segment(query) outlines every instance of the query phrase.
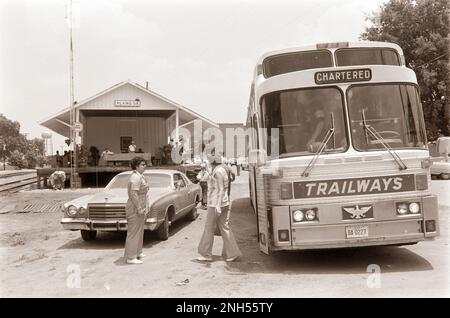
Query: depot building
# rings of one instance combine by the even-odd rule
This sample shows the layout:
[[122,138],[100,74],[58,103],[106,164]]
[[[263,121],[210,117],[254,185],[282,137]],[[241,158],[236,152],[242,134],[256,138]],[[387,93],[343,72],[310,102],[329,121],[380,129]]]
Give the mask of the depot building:
[[[127,153],[129,144],[134,141],[139,152],[155,155],[160,147],[169,143],[170,138],[178,140],[177,132],[182,128],[190,130],[192,140],[185,140],[188,149],[193,138],[193,120],[201,120],[203,130],[213,127],[219,128],[218,124],[183,106],[162,96],[147,88],[131,81],[123,81],[93,96],[75,104],[75,121],[79,123],[79,142],[89,149],[94,146],[101,152],[106,148],[115,153]],[[70,135],[70,106],[48,118],[39,122],[43,126],[69,139]]]
[[[74,109],[75,123],[74,127],[77,132],[76,140],[89,155],[90,160],[86,163],[82,161],[82,155],[77,154],[77,177],[82,185],[103,185],[119,172],[129,170],[129,160],[136,155],[143,157],[150,165],[174,164],[174,162],[168,162],[164,152],[169,144],[177,146],[183,144],[185,158],[193,159],[193,147],[202,147],[199,142],[194,140],[194,126],[201,131],[201,137],[208,128],[215,128],[220,129],[220,125],[197,113],[143,86],[131,81],[123,81],[93,96],[75,104]],[[70,107],[68,107],[38,123],[43,126],[58,134],[70,139]],[[37,170],[38,180],[38,187],[47,185],[47,180],[50,174],[57,170],[65,170],[67,177],[72,174],[70,166],[74,164],[68,154],[63,157],[62,164],[55,162],[56,155],[52,157],[51,168],[42,168]],[[106,157],[106,162],[101,157],[97,160],[92,160],[92,149],[96,149],[99,156],[106,149],[113,153]],[[133,140],[139,154],[129,153],[129,146]],[[88,180],[95,180],[94,184]],[[203,138],[200,143],[204,143]]]

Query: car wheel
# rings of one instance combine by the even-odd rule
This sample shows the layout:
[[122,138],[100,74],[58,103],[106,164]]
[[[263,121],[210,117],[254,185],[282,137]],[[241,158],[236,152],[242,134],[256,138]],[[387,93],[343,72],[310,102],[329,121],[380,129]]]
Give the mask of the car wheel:
[[84,230],[80,230],[82,239],[85,241],[91,241],[96,239],[97,231]]
[[196,197],[196,200],[193,209],[187,214],[186,219],[189,221],[194,221],[198,216],[197,205],[198,207],[199,201],[198,197]]
[[159,240],[167,240],[169,236],[169,226],[168,213],[166,213],[165,218],[162,224],[158,227],[156,231],[156,235]]
[[441,173],[440,178],[443,180],[448,180],[450,176],[448,175],[450,174],[445,173]]

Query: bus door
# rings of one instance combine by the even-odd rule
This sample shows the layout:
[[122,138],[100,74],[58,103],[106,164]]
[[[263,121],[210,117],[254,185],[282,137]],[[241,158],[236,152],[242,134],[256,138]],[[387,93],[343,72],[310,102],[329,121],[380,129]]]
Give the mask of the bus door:
[[266,186],[264,180],[264,175],[260,171],[258,168],[254,169],[256,178],[255,179],[255,191],[256,201],[255,209],[257,216],[257,222],[258,238],[260,250],[266,254],[269,254],[269,246],[270,242],[269,231],[269,224],[267,208],[265,190]]

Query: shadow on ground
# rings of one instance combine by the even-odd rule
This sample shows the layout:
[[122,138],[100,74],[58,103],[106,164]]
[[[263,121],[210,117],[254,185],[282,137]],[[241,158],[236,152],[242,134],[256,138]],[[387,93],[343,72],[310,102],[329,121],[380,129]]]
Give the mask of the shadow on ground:
[[[93,241],[89,241],[89,242],[82,240],[81,236],[78,238],[70,241],[59,247],[58,250],[67,249],[81,249],[85,250],[87,249],[108,250],[123,249],[125,244],[126,234],[125,230],[122,232],[97,232],[97,238]],[[143,248],[150,248],[160,243],[161,242],[156,237],[154,232],[150,231],[145,231],[144,236]],[[193,222],[188,222],[182,219],[173,223],[170,228],[170,234],[169,239],[186,226]]]
[[267,255],[260,252],[257,239],[256,216],[251,208],[249,198],[240,198],[232,201],[231,226],[243,255],[242,261],[228,263],[227,269],[232,272],[259,273],[325,274],[345,274],[366,273],[369,265],[374,264],[380,266],[382,272],[401,272],[434,270],[432,265],[424,258],[405,247],[372,247],[307,251],[286,251],[273,253]]

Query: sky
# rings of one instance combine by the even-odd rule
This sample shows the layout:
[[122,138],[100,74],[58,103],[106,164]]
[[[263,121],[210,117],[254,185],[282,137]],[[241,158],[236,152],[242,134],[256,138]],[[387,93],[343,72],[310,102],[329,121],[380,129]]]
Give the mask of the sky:
[[[258,59],[264,52],[291,47],[326,42],[356,41],[369,23],[366,18],[387,0],[251,0],[159,0],[135,1],[115,0],[73,0],[74,24],[73,36],[74,54],[75,100],[80,101],[124,80],[130,80],[144,86],[147,81],[150,89],[217,122],[245,122],[246,113],[253,70]],[[0,113],[21,124],[21,132],[27,134],[28,138],[40,137],[46,128],[39,125],[37,121],[47,118],[70,105],[69,56],[69,31],[67,17],[69,0],[0,0]],[[63,137],[53,132],[53,147],[56,152],[63,144]]]

